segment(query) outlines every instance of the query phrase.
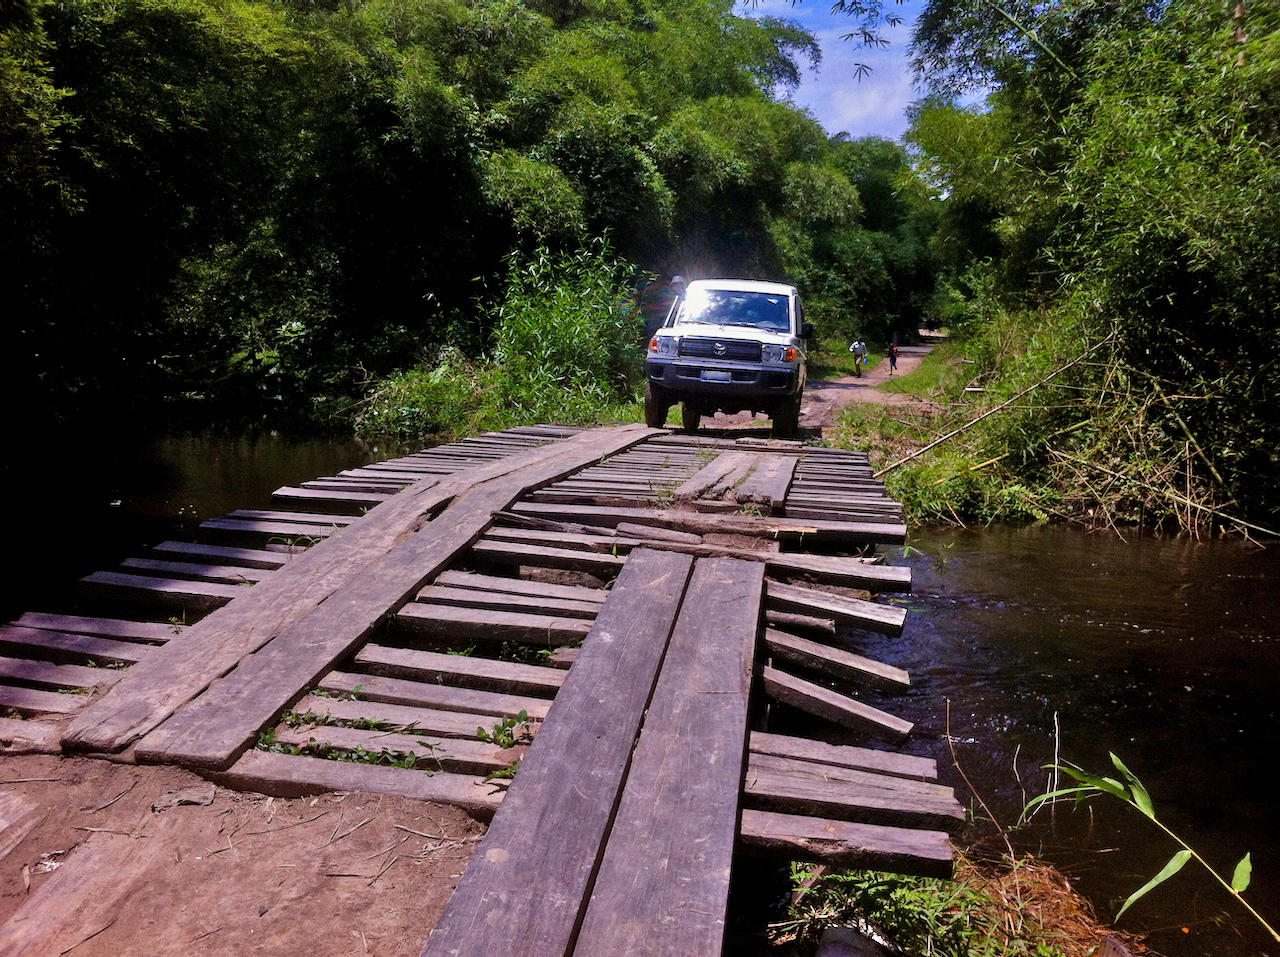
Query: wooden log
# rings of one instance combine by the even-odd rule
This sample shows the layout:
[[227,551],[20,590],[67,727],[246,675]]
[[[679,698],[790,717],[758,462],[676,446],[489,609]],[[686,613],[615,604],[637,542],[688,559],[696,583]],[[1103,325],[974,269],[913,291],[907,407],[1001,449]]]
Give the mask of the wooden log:
[[[262,721],[263,712],[277,712],[370,631],[387,611],[418,590],[483,531],[494,508],[506,508],[528,485],[552,480],[642,440],[652,432],[635,426],[582,434],[553,445],[513,454],[494,464],[476,467],[423,489],[408,488],[318,546],[302,554],[227,607],[214,613],[187,632],[191,648],[170,656],[154,656],[131,669],[126,679],[70,724],[63,745],[70,750],[119,751],[161,723],[188,701],[209,699],[205,706],[218,715],[241,714],[242,723],[265,727],[275,714]],[[245,657],[264,658],[256,652],[286,636],[279,658],[266,666],[283,669],[271,692],[272,708],[259,690],[233,682],[251,695],[252,709],[224,697],[201,694]],[[428,516],[469,489],[482,490],[464,517],[435,526],[425,538],[413,534],[428,524]],[[316,640],[324,653],[294,653]],[[199,738],[204,718],[185,726]],[[224,748],[218,760],[228,760],[232,753]],[[159,745],[155,753],[158,760],[168,745]]]
[[931,781],[937,779],[937,765],[933,759],[889,751],[844,745],[835,745],[810,739],[762,732],[753,732],[749,740],[752,753],[781,756],[852,768],[864,769],[886,775],[899,776],[921,781]]
[[523,579],[480,574],[448,569],[435,578],[435,584],[456,588],[462,588],[541,597],[556,598],[601,604],[605,601],[609,594],[608,590],[575,585],[563,585]]
[[416,600],[427,604],[446,605],[497,610],[554,617],[593,619],[600,607],[600,602],[535,596],[526,594],[459,588],[437,584],[427,586],[417,593]]
[[900,635],[905,624],[906,610],[864,600],[844,597],[813,589],[770,582],[765,590],[768,607],[779,610],[831,618],[873,631],[894,636]]
[[780,660],[822,672],[831,676],[855,682],[868,682],[880,687],[901,691],[910,685],[909,675],[905,670],[833,647],[797,637],[775,629],[766,631],[766,645],[771,653]]
[[369,644],[356,655],[356,664],[372,674],[524,695],[554,696],[565,680],[565,671],[543,666],[501,661],[486,658],[445,654]]
[[751,851],[789,861],[804,861],[851,869],[886,871],[900,874],[947,879],[953,878],[955,850],[946,832],[838,821],[805,816],[746,809],[742,813],[740,846]]
[[61,754],[60,740],[62,731],[62,719],[26,720],[6,717],[0,719],[0,752],[12,754]]
[[899,741],[909,736],[913,724],[857,700],[770,667],[765,667],[762,673],[765,692],[773,699],[834,723],[887,741]]
[[327,693],[350,695],[373,702],[473,714],[483,714],[498,718],[517,718],[523,713],[530,719],[540,721],[546,718],[551,702],[545,698],[452,687],[408,680],[345,672],[332,672],[321,679],[315,690]]
[[96,668],[75,664],[61,664],[24,658],[0,657],[0,678],[48,689],[61,690],[92,689],[111,685],[123,676],[123,671],[101,668]]
[[442,772],[486,776],[517,765],[528,749],[524,746],[506,748],[476,740],[419,735],[415,732],[407,733],[327,726],[304,726],[278,730],[274,740],[282,744],[307,749],[333,748],[348,751],[362,751],[375,756],[388,751],[395,755],[411,755],[415,761],[413,769],[432,774]]
[[[340,721],[368,726],[371,722],[384,729],[413,730],[441,737],[476,738],[479,728],[490,730],[500,720],[491,715],[398,705],[370,701],[310,695],[297,704],[293,710],[300,715],[313,715],[329,722]],[[528,733],[533,734],[539,723],[531,719]]]
[[592,623],[585,619],[499,611],[482,608],[462,608],[413,602],[402,607],[394,618],[397,627],[418,636],[440,641],[446,640],[453,643],[514,641],[549,648],[582,642]]
[[766,610],[766,620],[769,625],[787,630],[792,632],[799,631],[826,638],[835,635],[835,620],[828,618],[820,618],[794,613],[771,610]]
[[573,953],[577,957],[642,953],[656,955],[719,954],[723,948],[732,858],[738,832],[739,800],[746,744],[751,677],[761,617],[763,569],[758,563],[706,558],[697,562],[632,762],[621,801]]
[[33,656],[64,663],[79,664],[89,661],[104,665],[120,664],[132,665],[148,656],[155,649],[151,645],[41,629],[6,626],[0,628],[0,652],[25,657]]
[[226,787],[281,797],[301,797],[332,791],[359,791],[400,795],[421,800],[456,805],[480,819],[489,819],[502,801],[501,790],[485,783],[481,777],[443,772],[429,774],[418,770],[327,760],[304,756],[249,751],[228,770],[209,777]]
[[477,850],[422,952],[425,957],[444,957],[460,953],[498,957],[538,957],[570,954],[579,917],[614,814],[635,739],[652,691],[693,562],[680,554],[638,552],[621,574],[556,701],[550,718],[543,724],[481,847]]
[[953,798],[880,788],[864,787],[843,782],[823,782],[787,775],[748,769],[744,786],[744,806],[754,809],[900,827],[912,827],[957,833],[966,821],[965,811]]

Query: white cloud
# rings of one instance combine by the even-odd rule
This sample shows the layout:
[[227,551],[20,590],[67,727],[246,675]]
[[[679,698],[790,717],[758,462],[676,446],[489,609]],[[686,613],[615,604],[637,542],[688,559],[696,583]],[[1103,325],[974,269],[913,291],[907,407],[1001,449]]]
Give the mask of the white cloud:
[[[801,85],[790,97],[795,104],[810,110],[830,135],[845,131],[855,138],[871,134],[897,140],[908,127],[905,109],[921,95],[913,86],[908,60],[910,37],[919,3],[914,1],[893,7],[893,11],[904,18],[902,24],[883,31],[890,45],[874,49],[839,37],[849,32],[852,22],[840,14],[833,14],[828,2],[813,0],[793,5],[785,0],[764,0],[746,10],[747,15],[767,15],[796,20],[817,37],[824,56],[818,73],[805,69]],[[855,75],[857,63],[867,64],[872,71],[860,79]]]

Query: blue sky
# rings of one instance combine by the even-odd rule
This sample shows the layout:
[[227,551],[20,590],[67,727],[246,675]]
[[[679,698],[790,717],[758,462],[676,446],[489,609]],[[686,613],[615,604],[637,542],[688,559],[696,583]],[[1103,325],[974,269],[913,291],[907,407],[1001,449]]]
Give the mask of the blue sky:
[[[839,39],[852,28],[850,19],[841,14],[831,14],[831,0],[803,0],[794,6],[787,0],[763,0],[745,8],[748,15],[769,15],[798,21],[818,38],[824,56],[818,73],[805,69],[802,84],[790,97],[798,105],[810,109],[830,135],[845,131],[855,138],[872,134],[897,140],[908,127],[904,109],[921,95],[913,86],[907,59],[914,19],[922,3],[914,0],[898,5],[886,0],[886,5],[903,18],[903,24],[883,31],[890,44],[877,50]],[[874,71],[861,79],[854,78],[855,63],[867,63]]]

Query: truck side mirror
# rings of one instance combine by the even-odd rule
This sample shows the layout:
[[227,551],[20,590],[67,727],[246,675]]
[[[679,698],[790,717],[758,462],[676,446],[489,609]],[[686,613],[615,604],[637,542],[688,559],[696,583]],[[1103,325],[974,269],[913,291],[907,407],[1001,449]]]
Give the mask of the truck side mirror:
[[808,322],[804,322],[801,326],[800,333],[801,338],[807,340],[811,340],[814,336],[815,331],[812,323]]

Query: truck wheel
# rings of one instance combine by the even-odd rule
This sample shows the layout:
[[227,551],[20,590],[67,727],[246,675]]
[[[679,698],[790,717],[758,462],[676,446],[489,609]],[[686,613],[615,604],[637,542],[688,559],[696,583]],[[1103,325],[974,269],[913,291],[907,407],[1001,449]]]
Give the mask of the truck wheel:
[[644,402],[646,426],[650,428],[664,428],[667,416],[671,403],[664,391],[650,382],[646,382]]
[[798,392],[794,398],[783,400],[774,412],[772,430],[774,437],[783,438],[793,438],[799,429],[799,422],[801,407],[802,392]]
[[699,426],[702,413],[701,409],[696,402],[690,399],[685,399],[682,404],[682,423],[684,430],[692,432],[697,430]]

